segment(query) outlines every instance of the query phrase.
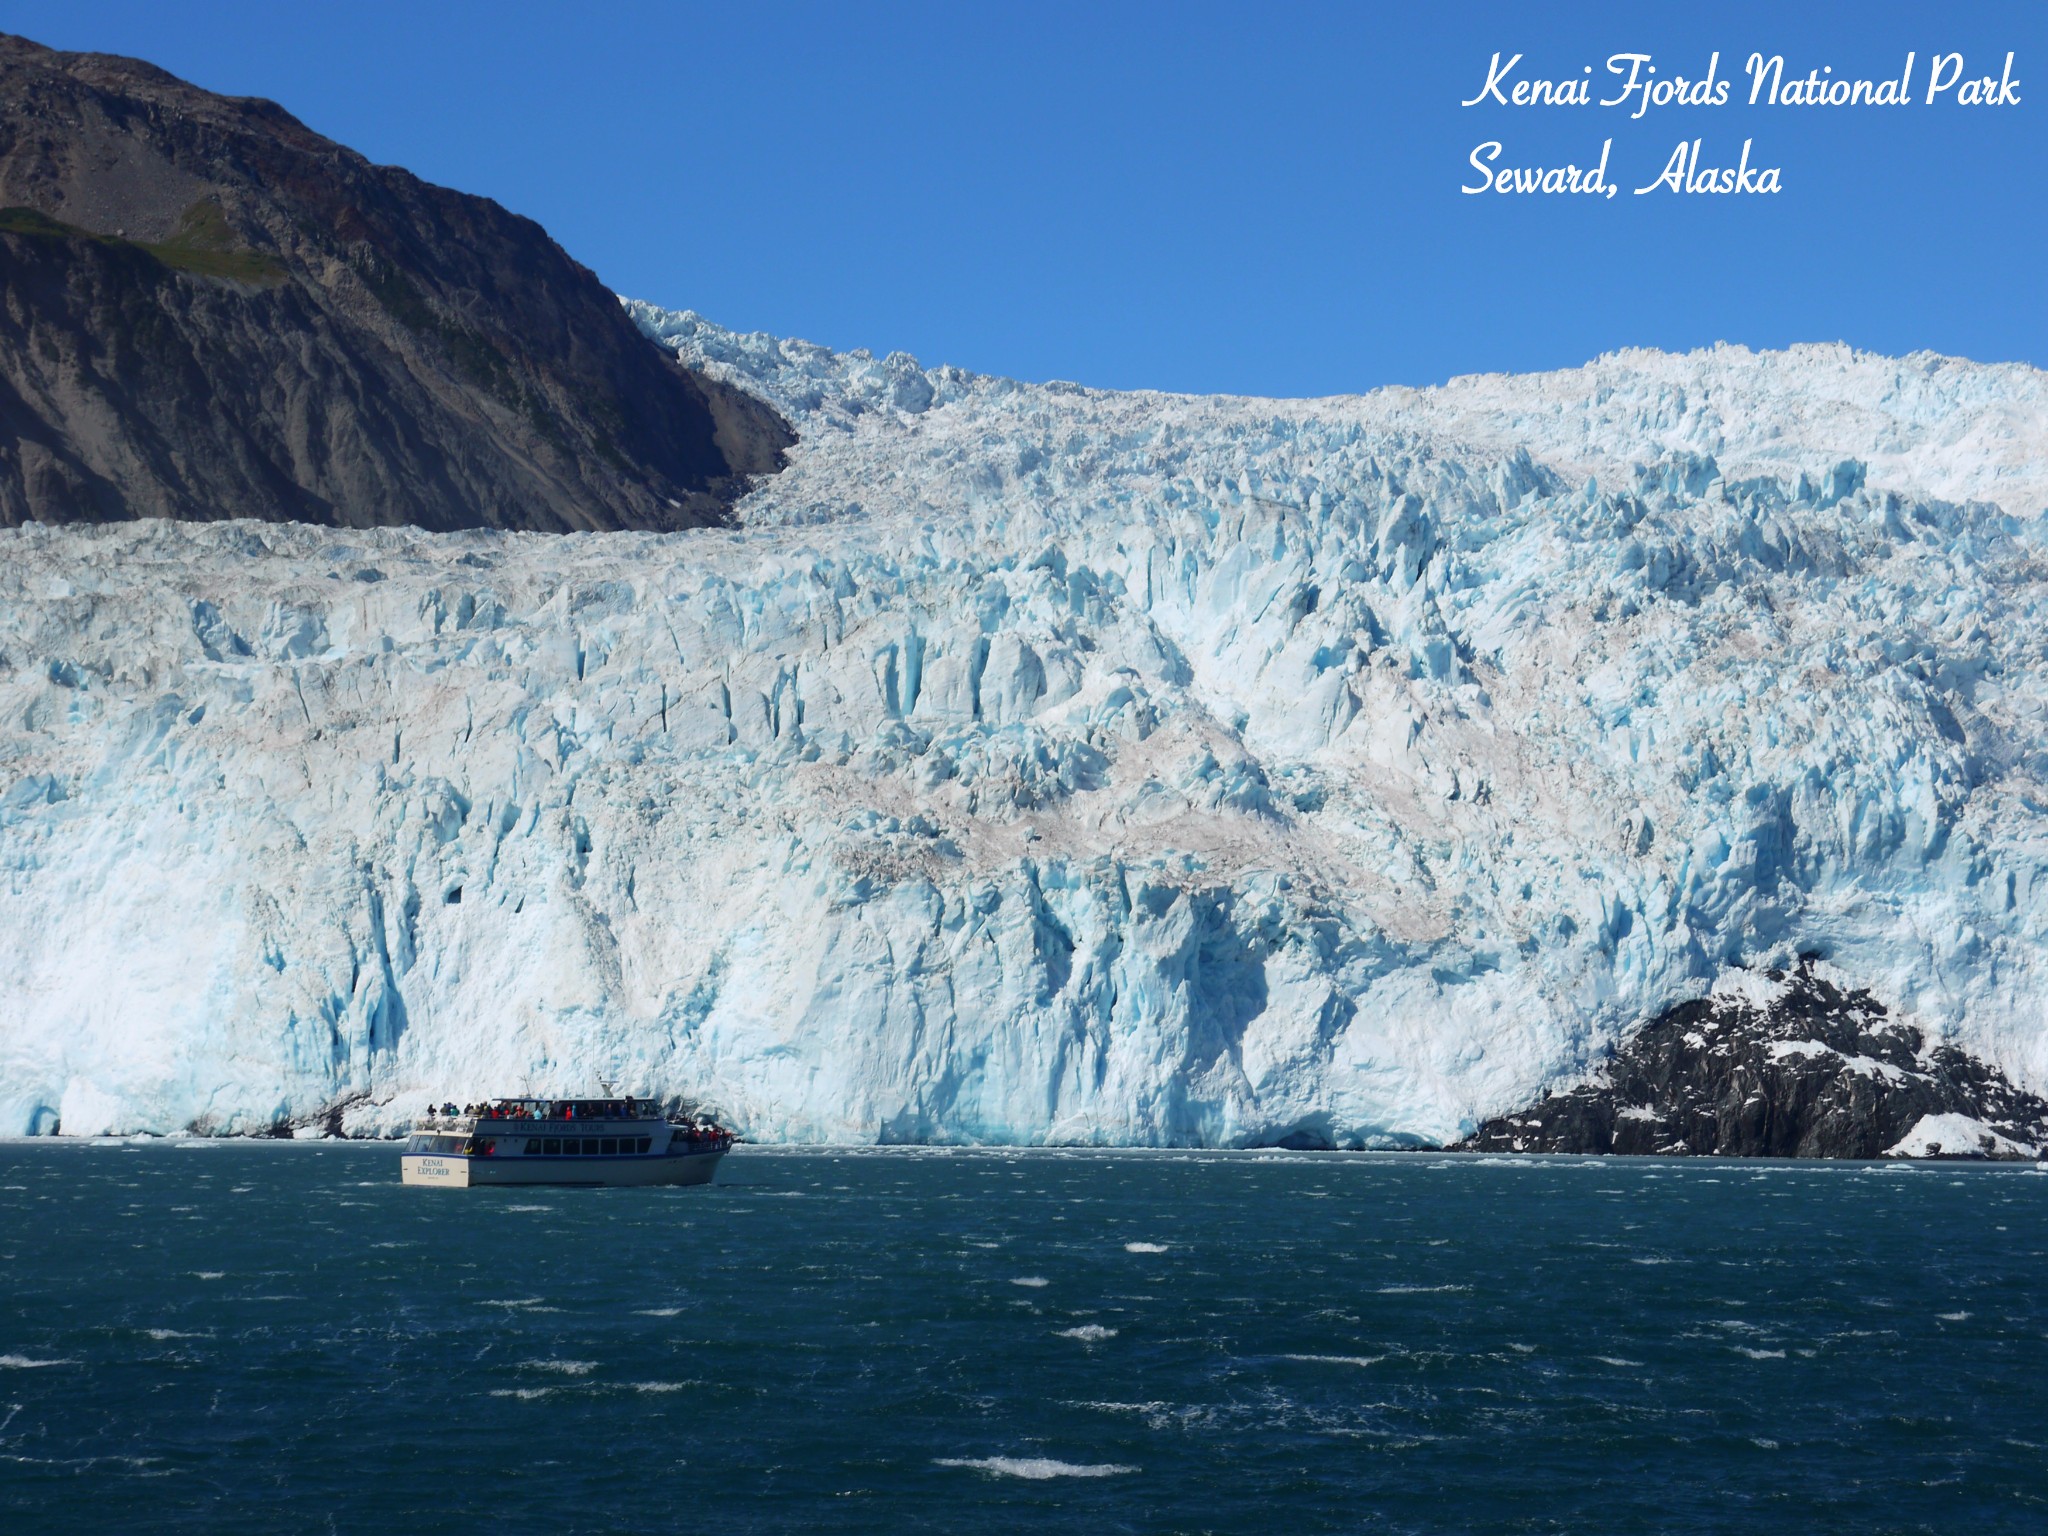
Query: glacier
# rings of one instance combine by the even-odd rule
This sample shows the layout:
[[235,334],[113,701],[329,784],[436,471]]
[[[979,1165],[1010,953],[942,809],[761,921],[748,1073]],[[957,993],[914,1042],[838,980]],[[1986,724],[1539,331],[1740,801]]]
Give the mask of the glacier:
[[1435,1146],[1594,1069],[1629,1027],[1746,969],[1817,954],[1926,1031],[2048,1089],[2048,390],[2036,369],[1821,347],[1616,353],[1579,369],[1308,401],[1194,397],[1018,382],[722,329],[692,314],[628,303],[647,335],[783,410],[801,435],[784,472],[757,483],[730,531],[565,536],[155,522],[0,533],[0,1134],[245,1133],[295,1126],[388,1135],[425,1103],[497,1093],[620,1090],[688,1098],[762,1141]]

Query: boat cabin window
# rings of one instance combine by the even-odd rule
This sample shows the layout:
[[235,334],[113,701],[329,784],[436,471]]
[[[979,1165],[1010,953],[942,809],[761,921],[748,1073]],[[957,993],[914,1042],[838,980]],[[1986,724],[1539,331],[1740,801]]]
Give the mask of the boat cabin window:
[[[591,1156],[646,1155],[651,1151],[652,1136],[543,1138],[536,1136],[522,1139],[516,1147],[526,1155],[555,1156]],[[403,1149],[408,1153],[448,1155],[487,1155],[497,1145],[489,1138],[415,1133],[407,1138]]]

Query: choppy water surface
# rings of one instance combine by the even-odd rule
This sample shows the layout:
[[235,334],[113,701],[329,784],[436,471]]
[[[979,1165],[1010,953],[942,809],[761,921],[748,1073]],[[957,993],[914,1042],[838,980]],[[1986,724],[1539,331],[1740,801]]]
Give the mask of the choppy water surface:
[[710,1190],[403,1190],[392,1151],[358,1146],[48,1146],[0,1145],[0,1529],[250,1532],[444,1528],[451,1518],[552,1532],[718,1530],[1727,1531],[1762,1521],[1774,1530],[2037,1532],[2048,1526],[2048,1302],[2042,1282],[2048,1179],[2028,1169],[1485,1161],[1426,1157],[736,1152]]

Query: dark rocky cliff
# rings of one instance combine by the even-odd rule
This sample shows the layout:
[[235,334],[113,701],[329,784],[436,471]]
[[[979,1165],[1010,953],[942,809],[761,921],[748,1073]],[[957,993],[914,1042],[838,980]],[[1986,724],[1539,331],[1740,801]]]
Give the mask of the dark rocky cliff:
[[1918,1155],[2019,1157],[2048,1143],[2048,1102],[2013,1085],[2001,1072],[1951,1045],[1930,1044],[1917,1029],[1894,1019],[1867,991],[1842,989],[1807,963],[1791,973],[1763,972],[1753,997],[1723,994],[1673,1007],[1628,1038],[1595,1079],[1516,1113],[1487,1122],[1462,1146],[1483,1151],[1851,1158],[1880,1157],[1903,1142],[1928,1116],[1960,1117],[1921,1134]]
[[254,517],[351,526],[498,527],[547,531],[682,528],[720,521],[751,475],[774,472],[792,433],[767,405],[685,369],[639,333],[604,286],[533,223],[483,199],[434,186],[319,137],[269,101],[216,97],[137,60],[58,52],[0,35],[0,523]]

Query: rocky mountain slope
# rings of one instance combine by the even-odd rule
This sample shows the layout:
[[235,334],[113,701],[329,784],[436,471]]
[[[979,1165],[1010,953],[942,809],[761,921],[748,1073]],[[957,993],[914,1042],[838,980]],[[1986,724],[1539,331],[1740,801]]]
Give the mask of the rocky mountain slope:
[[1589,1081],[1483,1126],[1465,1145],[1479,1151],[1862,1158],[1890,1155],[2031,1158],[2048,1148],[2048,1100],[2016,1088],[1995,1068],[1894,1019],[1868,991],[1843,987],[1808,960],[1789,972],[1730,972],[1707,997],[1676,1006],[1631,1035]]
[[2037,489],[2048,438],[2040,374],[1930,357],[1885,360],[1830,347],[1609,357],[1576,372],[1321,401],[1202,399],[1019,383],[721,330],[691,315],[631,308],[687,365],[775,404],[801,439],[723,531],[581,537],[165,523],[0,533],[0,1130],[255,1130],[277,1122],[389,1129],[426,1100],[614,1081],[703,1099],[761,1138],[1441,1146],[1587,1077],[1638,1026],[1745,973],[1817,953],[1924,1042],[1997,1067],[2022,1091],[2048,1085],[2048,559]]
[[291,520],[340,526],[496,527],[544,531],[684,528],[720,521],[751,476],[774,471],[791,438],[786,423],[747,394],[685,369],[635,330],[600,284],[532,223],[487,201],[430,185],[319,137],[271,102],[213,96],[136,60],[56,52],[0,35],[0,525],[142,518]]

